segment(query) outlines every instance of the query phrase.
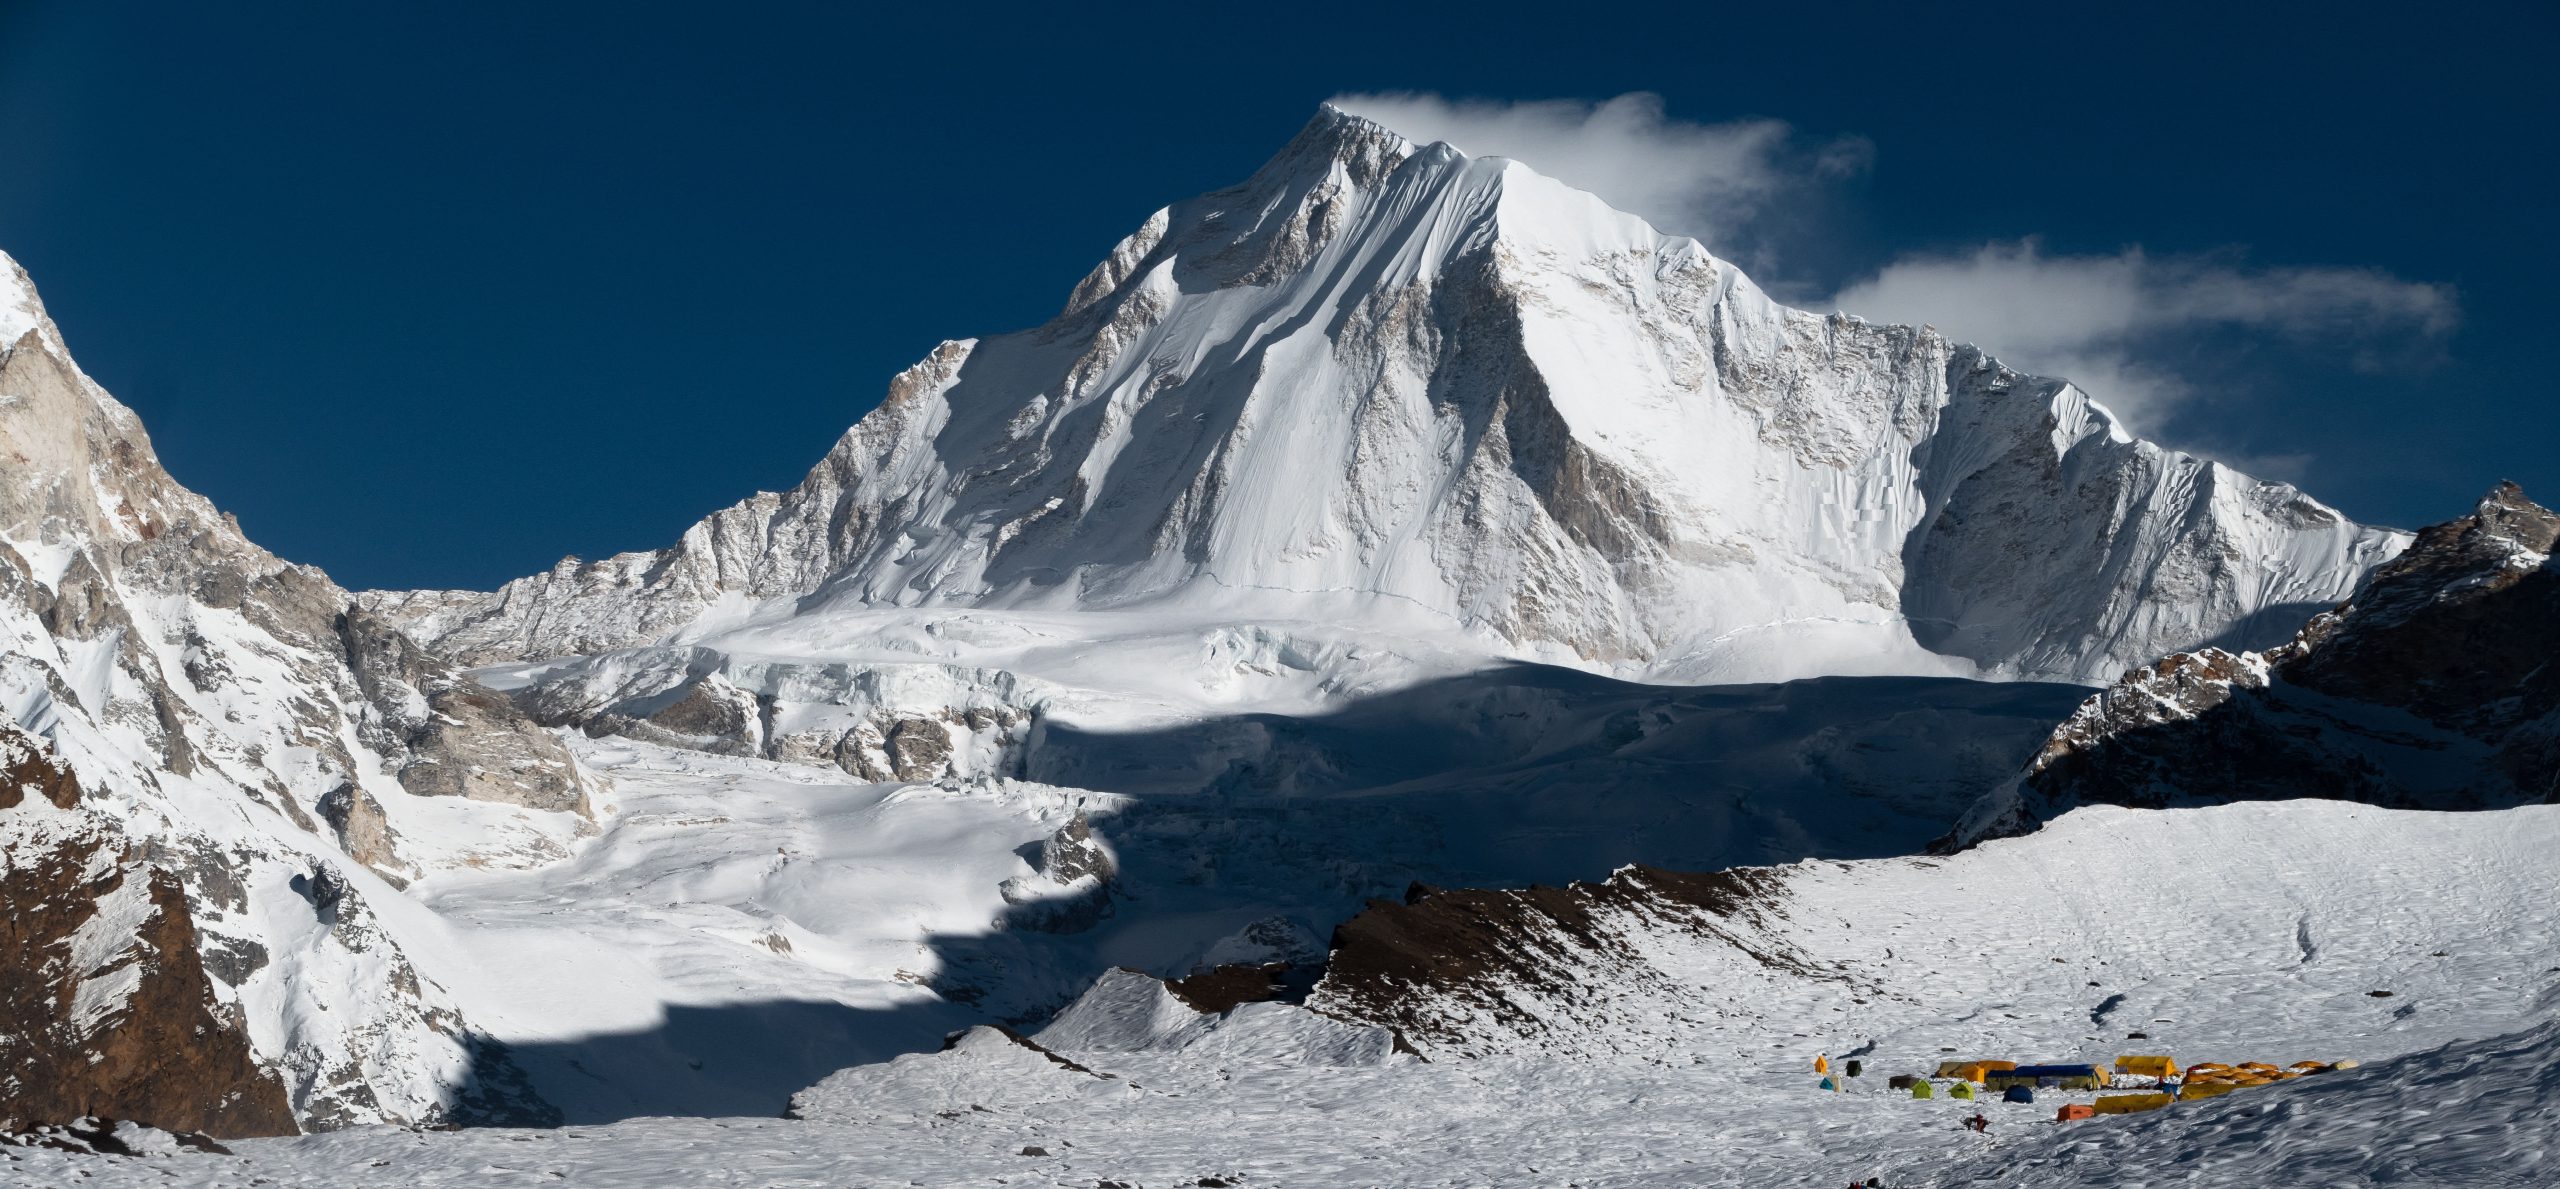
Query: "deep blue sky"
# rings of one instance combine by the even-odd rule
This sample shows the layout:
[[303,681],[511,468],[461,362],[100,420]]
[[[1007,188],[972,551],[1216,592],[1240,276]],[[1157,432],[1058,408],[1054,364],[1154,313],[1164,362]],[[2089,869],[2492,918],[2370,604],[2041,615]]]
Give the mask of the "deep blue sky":
[[1107,248],[1156,206],[1242,178],[1338,91],[1412,90],[1516,100],[1657,91],[1678,119],[1785,118],[1807,137],[1865,136],[1872,167],[1829,191],[1768,280],[1785,291],[1827,295],[1897,256],[2040,235],[2049,253],[2214,253],[2258,267],[2353,266],[2455,287],[2463,317],[2449,338],[2359,369],[2339,342],[2270,343],[2249,332],[2198,333],[2148,347],[2209,394],[2183,411],[2190,432],[2239,452],[2300,456],[2303,485],[2358,517],[2406,526],[2452,515],[2500,476],[2560,497],[2546,431],[2556,101],[2545,77],[2560,40],[2552,6],[2203,6],[2092,19],[2045,5],[1945,19],[1906,5],[1452,5],[1434,14],[1400,5],[937,6],[438,3],[134,4],[0,0],[0,245],[28,266],[83,364],[144,417],[168,465],[271,548],[356,586],[491,585],[559,558],[663,545],[703,512],[796,479],[902,368],[940,340],[1036,325]]

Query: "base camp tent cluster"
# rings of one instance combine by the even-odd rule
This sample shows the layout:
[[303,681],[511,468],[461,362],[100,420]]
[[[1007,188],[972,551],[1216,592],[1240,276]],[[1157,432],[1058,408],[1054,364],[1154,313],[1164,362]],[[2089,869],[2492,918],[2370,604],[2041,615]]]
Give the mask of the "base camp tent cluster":
[[[1974,1100],[1977,1087],[2014,1103],[2034,1103],[2036,1091],[2098,1091],[2121,1085],[2135,1092],[2097,1096],[2093,1102],[2065,1104],[2056,1112],[2058,1122],[2159,1109],[2179,1100],[2208,1098],[2238,1090],[2328,1071],[2357,1068],[2353,1059],[2329,1063],[2302,1061],[2285,1067],[2254,1061],[2234,1065],[2210,1062],[2183,1068],[2168,1055],[2120,1055],[2111,1068],[2092,1064],[2058,1063],[2023,1065],[2008,1060],[1962,1059],[1941,1061],[1932,1075],[1901,1074],[1888,1077],[1888,1088],[1918,1099],[1934,1099],[1942,1093],[1932,1079],[1948,1082],[1943,1093],[1952,1098]],[[1846,1091],[1847,1081],[1863,1072],[1858,1061],[1845,1062],[1837,1074],[1827,1056],[1815,1057],[1821,1091]]]

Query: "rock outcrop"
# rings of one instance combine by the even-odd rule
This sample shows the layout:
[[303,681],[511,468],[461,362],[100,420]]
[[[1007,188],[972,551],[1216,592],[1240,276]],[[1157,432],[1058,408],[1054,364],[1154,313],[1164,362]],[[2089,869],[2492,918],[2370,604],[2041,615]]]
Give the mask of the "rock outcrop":
[[1079,811],[1040,844],[1034,876],[1006,880],[999,890],[1008,907],[996,922],[997,927],[1051,933],[1080,933],[1109,916],[1112,910],[1112,882],[1117,873],[1117,860],[1106,843],[1093,830],[1086,812]]
[[1688,937],[1791,976],[1847,979],[1798,953],[1783,934],[1764,929],[1761,913],[1780,907],[1783,881],[1766,868],[1691,874],[1630,865],[1601,882],[1508,889],[1437,889],[1415,884],[1401,903],[1381,900],[1337,927],[1326,968],[1307,1005],[1332,1017],[1388,1026],[1425,1056],[1477,1056],[1607,1040],[1623,1000],[1714,1001],[1715,988],[1693,988],[1654,960],[1666,937]]
[[106,814],[84,808],[77,779],[16,727],[0,721],[0,930],[0,1132],[108,1115],[166,1129],[226,1137],[292,1134],[297,1130],[285,1086],[255,1055],[238,1008],[221,1000],[206,972],[191,909],[177,877],[152,865]]
[[2560,575],[2551,561],[2560,518],[2508,483],[2490,492],[2468,516],[2424,529],[2405,553],[2375,571],[2346,602],[2316,617],[2291,641],[2261,653],[2210,649],[2173,655],[2129,672],[2062,723],[2017,780],[1975,808],[1941,848],[2027,831],[2078,805],[2181,806],[2244,800],[2331,798],[2394,807],[2451,810],[2488,808],[2560,799],[2560,676],[2549,663],[2560,654]]

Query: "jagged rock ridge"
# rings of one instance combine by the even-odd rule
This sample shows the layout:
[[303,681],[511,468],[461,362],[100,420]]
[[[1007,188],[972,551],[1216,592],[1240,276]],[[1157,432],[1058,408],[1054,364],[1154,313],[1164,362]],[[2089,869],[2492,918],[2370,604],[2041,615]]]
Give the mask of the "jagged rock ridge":
[[[218,1133],[446,1118],[482,1051],[451,999],[369,904],[411,877],[456,865],[522,864],[561,854],[585,822],[587,783],[559,741],[487,688],[365,611],[316,569],[286,564],[248,541],[235,523],[162,469],[136,417],[80,371],[22,269],[0,256],[0,721],[77,779],[78,813],[96,832],[80,863],[113,863],[112,879],[157,958],[125,967],[143,978],[83,983],[82,1020],[127,1020],[105,1036],[149,1035],[169,1051],[121,1057],[80,1026],[23,1032],[14,1059],[61,1071],[107,1053],[89,1076],[47,1075],[67,1097],[21,1100],[32,1113],[69,1108]],[[0,819],[0,838],[15,854],[0,893],[15,916],[59,911],[57,875],[79,856],[54,846],[24,806]],[[219,1021],[194,1034],[178,1024],[181,1001]],[[40,985],[16,1010],[47,1020]]]
[[2375,571],[2346,603],[2316,617],[2291,641],[2262,653],[2213,650],[2176,654],[2128,672],[2063,722],[2018,779],[1974,809],[1946,845],[2027,831],[2079,804],[2159,807],[2260,799],[2329,798],[2406,808],[2477,809],[2560,799],[2560,677],[2549,664],[2560,651],[2560,577],[2551,562],[2560,517],[2504,483],[2484,497],[2469,516],[2424,529],[2405,553]]

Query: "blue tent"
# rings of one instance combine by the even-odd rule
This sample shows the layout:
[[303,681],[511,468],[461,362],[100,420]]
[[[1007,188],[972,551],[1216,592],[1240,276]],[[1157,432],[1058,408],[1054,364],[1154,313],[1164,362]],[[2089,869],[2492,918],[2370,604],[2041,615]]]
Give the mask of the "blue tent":
[[1983,1081],[1989,1089],[2002,1089],[2014,1085],[2025,1085],[2039,1088],[2096,1089],[2106,1087],[2109,1079],[2097,1066],[2086,1064],[2041,1064],[2021,1066],[2012,1069],[1986,1072]]
[[2014,1103],[2033,1103],[2035,1099],[2033,1090],[2023,1085],[2013,1085],[2003,1093],[2003,1101]]
[[2011,1076],[2025,1078],[2084,1078],[2094,1076],[2098,1068],[2089,1064],[2045,1064],[2020,1066],[2006,1072]]

